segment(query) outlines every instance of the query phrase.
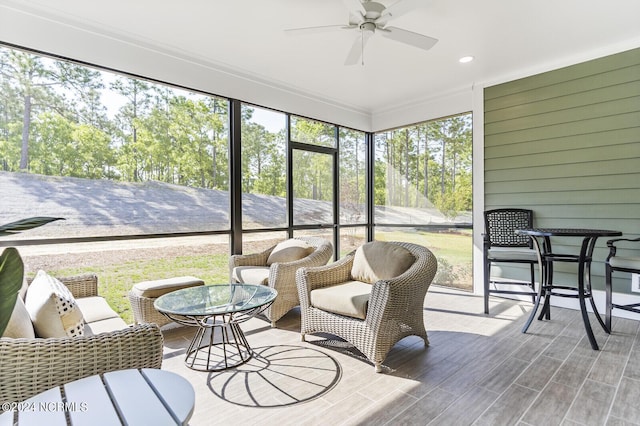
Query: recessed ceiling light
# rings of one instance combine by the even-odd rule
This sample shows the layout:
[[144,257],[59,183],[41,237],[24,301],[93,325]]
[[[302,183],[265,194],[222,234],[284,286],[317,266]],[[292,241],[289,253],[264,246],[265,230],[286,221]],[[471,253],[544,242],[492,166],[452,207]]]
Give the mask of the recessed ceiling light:
[[465,57],[461,57],[459,60],[460,63],[468,63],[474,60],[474,57],[472,56],[463,56]]

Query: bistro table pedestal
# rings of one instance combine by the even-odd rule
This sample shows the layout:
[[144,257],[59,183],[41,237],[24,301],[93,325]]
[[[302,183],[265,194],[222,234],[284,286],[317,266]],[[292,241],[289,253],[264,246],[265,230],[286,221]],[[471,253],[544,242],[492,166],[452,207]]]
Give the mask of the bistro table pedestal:
[[[604,330],[608,333],[610,332],[599,314],[593,299],[591,284],[591,267],[592,257],[596,241],[600,237],[609,237],[622,235],[620,231],[590,229],[560,228],[531,228],[515,230],[518,234],[530,236],[539,255],[539,261],[541,269],[541,283],[533,310],[522,331],[525,334],[538,310],[542,298],[544,298],[544,304],[538,319],[550,319],[550,300],[551,296],[578,298],[585,329],[593,350],[598,350],[599,348],[590,323],[586,306],[586,300],[589,300],[596,318]],[[553,262],[570,262],[578,264],[577,281],[577,286],[557,285],[553,283]],[[550,237],[576,237],[583,238],[579,254],[568,254],[554,253],[551,248]],[[542,238],[542,246],[538,240]]]

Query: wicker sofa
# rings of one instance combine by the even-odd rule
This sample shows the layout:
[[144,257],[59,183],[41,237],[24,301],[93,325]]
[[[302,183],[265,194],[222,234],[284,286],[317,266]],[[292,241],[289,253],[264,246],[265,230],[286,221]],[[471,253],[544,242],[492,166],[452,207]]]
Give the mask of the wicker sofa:
[[[243,255],[232,255],[229,260],[229,267],[230,279],[232,283],[247,283],[268,285],[276,290],[278,294],[273,304],[264,311],[264,315],[271,321],[271,326],[275,327],[278,320],[293,308],[299,305],[298,294],[295,278],[296,271],[302,267],[325,265],[330,259],[333,253],[333,245],[328,241],[319,237],[297,237],[283,242],[258,253]],[[309,246],[311,253],[301,259],[294,255],[292,260],[286,260],[287,247],[283,251],[286,255],[273,263],[270,262],[279,247],[288,243],[294,243],[299,242]]]
[[0,402],[19,402],[50,388],[82,378],[111,371],[132,368],[160,368],[162,361],[163,338],[157,324],[146,324],[129,327],[119,317],[103,318],[104,315],[111,316],[108,312],[95,313],[83,311],[101,303],[98,294],[98,281],[96,275],[85,275],[59,279],[71,291],[87,320],[85,336],[57,338],[0,338]]
[[423,315],[425,295],[437,271],[437,261],[435,255],[425,247],[411,243],[374,241],[365,244],[352,253],[334,263],[325,266],[299,269],[296,276],[301,310],[301,337],[304,342],[306,334],[325,332],[338,336],[350,342],[374,364],[376,372],[382,372],[382,363],[393,346],[404,337],[417,334],[428,345]]

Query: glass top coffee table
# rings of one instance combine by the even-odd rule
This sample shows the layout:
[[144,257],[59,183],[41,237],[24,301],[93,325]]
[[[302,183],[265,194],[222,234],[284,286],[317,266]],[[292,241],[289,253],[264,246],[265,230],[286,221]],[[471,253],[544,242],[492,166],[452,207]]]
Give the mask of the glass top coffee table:
[[217,284],[181,289],[158,297],[154,303],[155,309],[177,323],[198,328],[186,352],[185,363],[189,368],[202,371],[219,371],[238,366],[248,361],[254,355],[239,324],[253,317],[268,307],[276,299],[277,291],[267,286],[246,284]]

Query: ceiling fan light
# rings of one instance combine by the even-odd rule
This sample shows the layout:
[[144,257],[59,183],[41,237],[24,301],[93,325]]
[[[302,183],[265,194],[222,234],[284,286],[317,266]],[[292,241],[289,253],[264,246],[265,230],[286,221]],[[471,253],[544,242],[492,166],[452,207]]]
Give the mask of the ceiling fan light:
[[360,29],[363,31],[366,31],[375,32],[376,28],[376,24],[372,22],[365,22],[360,25]]
[[463,56],[465,57],[461,57],[459,60],[460,63],[468,63],[473,61],[474,59],[474,57],[472,56]]

